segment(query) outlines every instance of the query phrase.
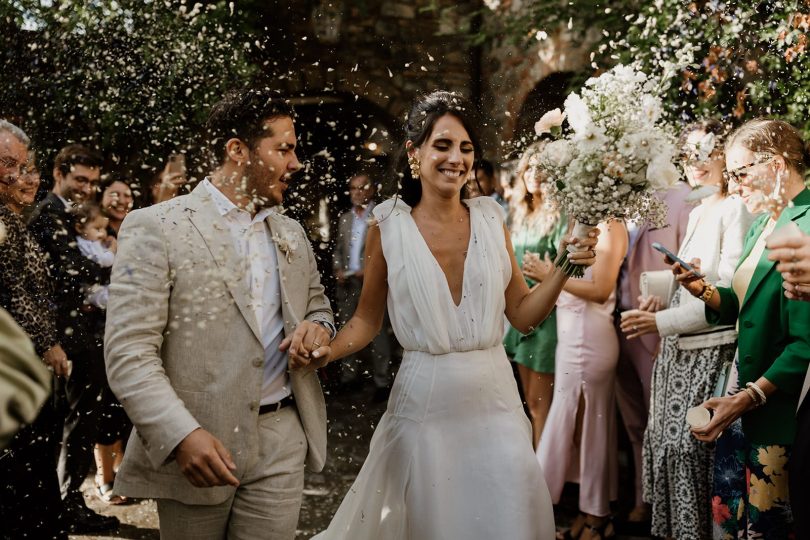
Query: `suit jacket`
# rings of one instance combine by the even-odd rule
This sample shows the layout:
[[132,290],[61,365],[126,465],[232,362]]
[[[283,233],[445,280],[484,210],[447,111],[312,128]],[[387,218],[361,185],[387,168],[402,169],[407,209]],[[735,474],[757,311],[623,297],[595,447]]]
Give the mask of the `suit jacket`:
[[[739,364],[739,382],[742,387],[748,382],[753,382],[763,376],[777,387],[777,391],[769,397],[766,404],[743,415],[743,431],[747,440],[754,444],[793,444],[796,428],[795,413],[803,381],[810,362],[810,303],[788,300],[784,295],[781,274],[775,270],[776,263],[766,259],[769,252],[766,248],[759,261],[741,306],[732,288],[717,288],[721,298],[720,312],[705,307],[706,319],[713,324],[739,324],[738,344]],[[794,221],[806,235],[810,232],[810,191],[805,189],[793,199],[794,206],[784,209],[776,225],[777,229],[788,221]],[[766,213],[753,223],[746,238],[740,263],[744,261],[753,248],[769,217]]]
[[[249,304],[249,286],[243,260],[238,258],[229,232],[205,187],[201,185],[188,195],[130,213],[122,224],[109,293],[105,350],[109,383],[135,426],[115,487],[119,493],[135,497],[170,498],[189,504],[219,504],[235,492],[233,487],[195,488],[185,479],[170,454],[191,431],[201,426],[222,441],[233,455],[239,477],[258,450],[258,413],[263,372],[264,353],[256,318]],[[285,334],[289,335],[301,320],[333,322],[332,312],[320,281],[312,249],[300,224],[276,212],[267,217],[277,256]],[[291,386],[308,443],[307,464],[313,471],[322,469],[326,452],[326,413],[323,395],[315,371],[291,371]]]
[[75,241],[76,232],[74,219],[58,196],[51,192],[36,207],[30,217],[28,226],[38,243],[49,256],[49,267],[51,276],[55,283],[56,322],[59,333],[58,340],[74,362],[83,360],[84,356],[83,352],[101,345],[100,324],[104,313],[85,303],[85,286],[89,284],[102,283],[109,279],[110,270],[97,264],[83,255]]
[[[660,229],[653,229],[648,222],[640,226],[635,243],[625,257],[618,285],[619,299],[618,306],[623,310],[638,307],[638,297],[640,293],[640,277],[642,272],[668,269],[662,255],[651,247],[652,242],[658,242],[676,253],[686,233],[689,214],[694,207],[684,200],[691,190],[688,184],[683,183],[660,194],[668,209],[667,214],[668,226]],[[651,358],[657,349],[660,338],[655,334],[648,334],[637,338]]]
[[[338,234],[335,249],[333,255],[333,270],[337,271],[340,270],[346,271],[349,267],[350,260],[352,233],[352,227],[354,216],[354,210],[350,209],[342,214],[339,219]],[[364,259],[363,254],[365,250],[365,243],[366,237],[361,238],[361,269],[364,265]],[[369,205],[368,219],[373,219],[371,211],[376,203],[372,202]]]

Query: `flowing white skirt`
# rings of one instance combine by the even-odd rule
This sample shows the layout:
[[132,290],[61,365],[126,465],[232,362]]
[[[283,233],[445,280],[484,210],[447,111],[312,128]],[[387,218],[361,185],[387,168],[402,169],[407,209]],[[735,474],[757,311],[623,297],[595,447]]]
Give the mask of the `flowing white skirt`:
[[373,436],[368,457],[328,528],[316,536],[317,540],[345,539],[358,540],[459,540],[547,540],[555,537],[553,509],[542,471],[532,449],[531,428],[520,401],[515,380],[501,345],[490,349],[440,355],[411,351],[406,352],[392,389],[388,406]]

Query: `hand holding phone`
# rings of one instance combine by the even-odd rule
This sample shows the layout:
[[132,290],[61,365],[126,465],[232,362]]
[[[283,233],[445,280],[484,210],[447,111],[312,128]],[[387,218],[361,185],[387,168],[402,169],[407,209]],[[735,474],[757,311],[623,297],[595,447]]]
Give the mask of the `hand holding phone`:
[[670,259],[673,263],[676,262],[685,270],[688,272],[692,272],[695,276],[701,278],[706,276],[698,272],[688,263],[684,261],[661,244],[657,242],[653,242],[652,247]]

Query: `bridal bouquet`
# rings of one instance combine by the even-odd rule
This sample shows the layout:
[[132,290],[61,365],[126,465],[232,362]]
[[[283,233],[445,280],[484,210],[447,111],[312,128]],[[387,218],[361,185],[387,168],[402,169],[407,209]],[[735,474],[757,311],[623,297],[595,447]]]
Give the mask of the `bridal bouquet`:
[[[675,185],[681,174],[673,163],[676,153],[675,137],[661,122],[662,102],[655,92],[658,83],[632,67],[620,65],[598,77],[589,79],[580,93],[571,93],[564,103],[564,112],[558,109],[546,113],[535,126],[536,135],[558,132],[558,138],[548,143],[540,153],[539,161],[552,183],[551,195],[560,205],[567,215],[575,219],[574,236],[583,237],[597,224],[613,218],[648,221],[658,228],[666,224],[666,206],[653,193]],[[583,267],[569,264],[563,252],[557,262],[569,276],[582,277]],[[568,128],[561,130],[563,120],[567,120]],[[569,252],[577,249],[569,245]]]

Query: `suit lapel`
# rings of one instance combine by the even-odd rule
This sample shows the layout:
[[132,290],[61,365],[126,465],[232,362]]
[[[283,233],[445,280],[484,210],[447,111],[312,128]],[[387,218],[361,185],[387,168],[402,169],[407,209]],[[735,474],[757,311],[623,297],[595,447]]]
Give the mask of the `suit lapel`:
[[295,251],[302,247],[297,245],[299,237],[294,232],[289,230],[280,215],[272,211],[265,219],[270,232],[277,259],[277,273],[279,281],[279,287],[281,298],[282,315],[284,319],[285,335],[289,335],[295,326],[300,322],[294,312],[290,307],[288,288],[290,280],[296,280],[298,276],[294,269]]
[[215,262],[222,272],[226,285],[241,313],[256,337],[261,343],[261,336],[255,314],[249,304],[249,285],[247,277],[247,270],[243,261],[237,255],[230,232],[223,218],[219,213],[206,188],[201,184],[192,192],[187,209],[189,219],[201,235]]
[[[793,201],[794,205],[784,209],[775,226],[774,231],[778,230],[782,226],[789,221],[795,221],[804,215],[810,207],[806,206],[810,203],[810,191],[804,189]],[[753,294],[764,279],[776,266],[776,261],[771,261],[767,259],[768,251],[767,247],[763,252],[758,262],[745,296],[743,306],[749,301]],[[750,238],[745,250],[744,256],[739,260],[742,261],[750,254],[760,235],[768,219],[764,219],[761,224],[758,231]]]

